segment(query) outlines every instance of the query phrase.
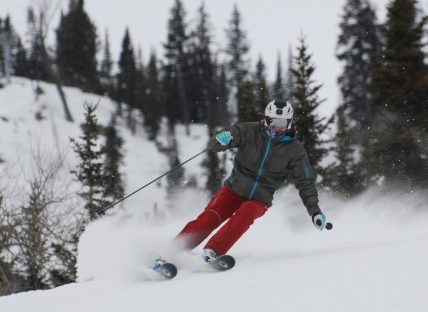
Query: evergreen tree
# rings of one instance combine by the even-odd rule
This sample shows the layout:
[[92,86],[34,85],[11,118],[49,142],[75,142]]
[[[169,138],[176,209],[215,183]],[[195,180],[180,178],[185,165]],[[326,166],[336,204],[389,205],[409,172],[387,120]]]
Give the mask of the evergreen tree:
[[49,256],[47,252],[47,243],[48,237],[46,229],[48,216],[47,216],[45,207],[46,203],[44,202],[43,193],[39,193],[38,186],[31,185],[31,191],[29,203],[27,207],[23,207],[22,212],[22,223],[23,225],[20,234],[22,238],[22,251],[23,255],[22,259],[29,290],[46,289],[48,288],[45,266],[49,259]]
[[207,177],[206,188],[212,195],[216,192],[221,185],[225,174],[225,170],[220,164],[219,158],[217,153],[210,150],[207,153],[207,157],[202,164],[207,168]]
[[66,97],[62,87],[62,83],[57,69],[54,68],[52,64],[55,63],[51,59],[45,44],[47,33],[49,29],[49,23],[47,5],[40,5],[37,13],[30,7],[28,11],[28,22],[30,26],[30,33],[32,46],[32,50],[30,54],[30,66],[31,70],[34,70],[34,77],[36,80],[36,92],[37,96],[43,92],[38,81],[45,77],[55,84],[61,100],[65,115],[66,120],[73,123],[73,118],[69,109]]
[[106,142],[104,148],[105,157],[103,165],[103,198],[111,204],[125,196],[124,185],[120,169],[124,157],[122,152],[124,141],[120,136],[116,127],[116,120],[114,116],[112,116],[109,126],[105,130]]
[[29,77],[29,67],[27,53],[18,34],[16,32],[12,24],[9,16],[8,15],[4,21],[4,23],[0,17],[0,70],[6,78],[10,80],[10,77],[12,74],[16,76]]
[[170,142],[167,153],[169,162],[169,167],[174,170],[170,172],[167,176],[168,184],[168,195],[173,199],[175,194],[175,190],[179,189],[183,184],[184,172],[184,167],[182,166],[178,167],[180,163],[180,160],[178,154],[178,144],[175,135],[169,137]]
[[365,132],[371,125],[372,114],[370,102],[371,98],[371,92],[370,88],[372,79],[372,71],[373,65],[381,58],[381,46],[379,29],[376,23],[376,15],[368,0],[347,0],[344,9],[344,13],[340,24],[341,32],[339,36],[337,47],[337,56],[340,61],[344,62],[344,69],[338,80],[342,96],[343,104],[346,109],[346,113],[354,126],[349,130],[353,138],[352,143],[359,144]]
[[241,90],[242,85],[248,74],[248,59],[249,45],[246,33],[242,28],[242,20],[241,15],[236,5],[235,5],[232,13],[232,17],[229,23],[229,26],[226,33],[228,40],[227,46],[225,51],[228,57],[228,69],[230,73],[230,78],[231,84],[235,89],[235,97],[237,105],[237,109],[238,113],[242,109],[240,106],[241,104],[239,99],[242,99]]
[[110,50],[110,44],[108,32],[106,31],[103,49],[103,58],[100,65],[100,80],[102,88],[105,94],[109,95],[110,97],[114,97],[114,80],[112,74],[113,62]]
[[104,192],[103,187],[104,177],[102,172],[103,162],[103,158],[105,151],[99,147],[99,134],[100,130],[95,113],[97,106],[85,103],[85,122],[82,126],[83,135],[80,137],[81,143],[72,138],[71,140],[74,150],[81,162],[76,170],[73,170],[72,173],[82,185],[83,191],[78,194],[85,200],[85,208],[88,212],[91,222],[106,212],[103,210],[107,205],[107,203],[103,197]]
[[286,71],[285,92],[287,101],[292,101],[293,95],[293,91],[295,87],[295,80],[293,72],[294,66],[294,60],[291,46],[290,46],[288,54],[288,67]]
[[9,16],[7,16],[2,26],[0,22],[0,44],[2,51],[3,57],[3,61],[2,63],[3,67],[3,71],[5,78],[6,83],[11,83],[11,77],[13,73],[13,57],[12,55],[15,44],[16,39],[16,35],[13,29]]
[[133,114],[133,110],[137,108],[137,72],[135,56],[128,29],[127,28],[122,42],[122,50],[120,56],[119,63],[118,61],[119,69],[117,84],[117,100],[119,104],[119,116],[122,112],[122,103],[126,104],[128,109],[128,113],[127,118],[130,129],[134,128]]
[[165,112],[169,122],[170,131],[174,131],[173,125],[180,121],[187,125],[190,123],[189,106],[186,91],[186,86],[185,79],[187,76],[186,72],[187,66],[187,57],[186,53],[189,37],[187,33],[185,19],[185,11],[181,0],[175,0],[175,4],[171,10],[171,16],[168,22],[168,30],[167,41],[164,45],[165,51],[164,81],[165,91]]
[[[214,78],[214,95],[216,97],[211,99],[208,104],[208,136],[211,137],[215,135],[217,126],[225,126],[229,124],[229,113],[227,109],[228,93],[227,80],[225,70],[225,66],[218,65],[216,61],[213,64]],[[219,160],[218,154],[209,150],[206,158],[203,163],[207,170],[207,175],[206,188],[212,195],[216,192],[220,186],[225,175],[224,162]]]
[[374,178],[385,178],[387,183],[397,181],[402,185],[427,184],[428,166],[427,136],[428,112],[428,67],[424,60],[425,56],[423,38],[427,17],[417,15],[416,0],[394,0],[388,5],[387,19],[384,29],[385,44],[382,61],[375,66],[373,76],[373,107],[374,115],[373,126],[366,139],[364,155],[364,162],[367,176]]
[[320,117],[316,111],[319,106],[325,101],[320,99],[318,93],[322,85],[316,84],[313,78],[315,67],[311,61],[311,56],[308,52],[303,37],[300,41],[300,45],[297,49],[298,53],[295,59],[295,69],[292,69],[294,80],[293,100],[292,101],[295,113],[295,123],[299,136],[300,140],[306,149],[312,166],[318,173],[322,172],[320,162],[326,154],[327,150],[323,145],[324,141],[321,139],[322,135],[326,130],[330,122],[326,122],[326,118]]
[[78,0],[70,3],[70,10],[66,15],[62,15],[59,26],[56,32],[57,36],[57,56],[56,60],[61,78],[66,85],[75,86],[87,91],[97,92],[101,92],[101,87],[97,67],[97,61],[96,57],[97,51],[97,36],[95,27],[84,9],[84,0]]
[[256,70],[254,82],[255,88],[255,104],[260,116],[264,116],[264,110],[270,99],[266,76],[266,68],[264,63],[261,57],[260,57],[256,65]]
[[29,77],[29,64],[27,56],[27,52],[22,44],[22,43],[20,39],[18,39],[16,47],[16,50],[13,57],[14,61],[13,62],[13,71],[15,76],[28,77]]
[[159,75],[158,64],[157,58],[154,50],[151,54],[149,63],[147,68],[147,72],[146,89],[145,98],[146,102],[144,112],[144,124],[147,131],[149,140],[154,140],[159,132],[161,119],[163,112],[162,87]]
[[147,107],[146,98],[146,87],[147,89],[146,82],[147,84],[146,77],[145,67],[144,64],[142,50],[141,48],[138,48],[137,56],[136,61],[136,101],[135,106],[136,104],[136,109],[139,110],[141,115],[144,115],[146,111],[146,105]]
[[192,49],[188,56],[192,59],[191,67],[192,73],[188,87],[188,93],[193,105],[190,112],[192,121],[199,122],[206,122],[210,123],[210,110],[210,104],[214,100],[215,84],[215,67],[211,50],[211,38],[209,18],[202,4],[198,11],[198,17],[196,30],[192,34],[191,38],[192,44]]
[[322,183],[331,187],[335,191],[346,197],[348,197],[357,193],[362,190],[362,185],[360,179],[360,170],[357,170],[359,166],[354,163],[354,147],[352,143],[352,139],[350,133],[349,124],[350,124],[344,111],[344,107],[342,105],[337,111],[337,132],[335,142],[334,154],[336,161],[331,167],[327,169],[327,173],[324,177],[325,179]]
[[[45,41],[46,31],[44,26],[46,17],[42,12],[39,17],[33,9],[34,8],[29,8],[27,16],[29,25],[30,45],[28,54],[30,73],[30,78],[36,80],[37,85],[39,81],[45,81],[52,82],[50,75],[49,70],[45,65],[46,65],[45,61],[47,57],[47,51],[45,45]],[[41,89],[38,84],[37,89]]]
[[[200,120],[205,121],[207,125],[208,136],[211,137],[215,134],[215,130],[218,125],[218,115],[222,110],[222,102],[218,100],[218,92],[221,91],[216,80],[217,65],[214,59],[211,50],[211,26],[203,4],[199,10],[197,29],[194,34],[195,44],[195,54],[197,73],[196,77],[199,85],[195,85],[199,92],[197,101]],[[206,189],[213,195],[220,185],[224,176],[224,172],[219,163],[218,154],[209,150],[203,164],[207,171],[207,176]]]
[[257,107],[256,102],[255,84],[251,80],[247,79],[242,85],[242,88],[240,93],[240,97],[238,100],[239,109],[238,113],[238,117],[239,121],[258,121],[264,116],[261,115],[259,107]]
[[210,111],[214,111],[213,117],[214,121],[213,124],[223,126],[229,125],[231,120],[230,113],[228,109],[229,95],[230,91],[226,73],[226,65],[222,64],[216,64],[215,69],[216,74],[215,83],[216,88],[215,95],[215,100],[209,104],[214,105],[213,102],[215,102],[215,107]]
[[276,71],[276,78],[274,83],[272,87],[272,94],[274,99],[283,100],[287,99],[286,94],[285,84],[283,78],[283,70],[280,56],[278,53],[278,57]]
[[58,287],[67,284],[76,282],[77,276],[77,255],[78,251],[77,248],[79,237],[83,230],[77,235],[72,235],[71,249],[62,244],[54,243],[52,245],[53,250],[54,254],[60,261],[63,265],[63,268],[58,268],[56,267],[50,270],[50,279],[54,287]]

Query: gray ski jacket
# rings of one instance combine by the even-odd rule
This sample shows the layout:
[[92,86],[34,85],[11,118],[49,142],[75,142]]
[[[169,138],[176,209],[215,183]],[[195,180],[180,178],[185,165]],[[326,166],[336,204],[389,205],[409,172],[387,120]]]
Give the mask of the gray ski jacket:
[[315,186],[315,174],[310,166],[307,154],[301,143],[294,137],[286,137],[282,140],[272,139],[268,134],[264,126],[258,122],[241,122],[224,130],[230,130],[233,138],[228,146],[223,146],[217,143],[215,137],[211,138],[210,143],[210,149],[216,152],[224,151],[233,148],[237,148],[237,153],[234,160],[234,166],[230,175],[227,179],[224,184],[232,189],[236,194],[249,199],[257,199],[266,203],[271,207],[274,192],[288,179],[292,179],[307,210],[310,215],[321,212],[318,203],[318,193]]

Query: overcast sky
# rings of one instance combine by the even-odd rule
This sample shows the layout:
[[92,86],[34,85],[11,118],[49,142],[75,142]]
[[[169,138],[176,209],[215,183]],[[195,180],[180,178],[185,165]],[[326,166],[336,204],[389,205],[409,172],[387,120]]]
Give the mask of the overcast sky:
[[[324,84],[319,94],[327,100],[323,107],[324,113],[331,114],[339,102],[339,94],[336,81],[341,70],[341,66],[334,55],[338,33],[338,27],[345,0],[205,0],[205,6],[213,26],[213,33],[216,47],[221,48],[225,46],[225,32],[235,2],[243,16],[243,28],[246,30],[251,47],[251,57],[254,64],[258,57],[262,56],[268,68],[269,78],[273,80],[278,52],[285,64],[289,47],[292,46],[294,52],[299,36],[304,35],[317,68],[315,75],[317,82]],[[136,47],[140,46],[147,60],[151,49],[156,49],[159,55],[163,55],[162,43],[166,40],[167,23],[174,0],[85,0],[85,8],[97,27],[99,36],[104,39],[105,29],[108,29],[111,43],[111,47],[116,59],[120,49],[120,45],[126,27],[129,27],[133,42]],[[69,0],[0,0],[0,16],[10,13],[14,24],[21,34],[25,34],[26,28],[26,9],[29,4],[36,5],[41,2],[45,1],[59,4],[66,12]],[[194,25],[197,9],[201,6],[202,0],[183,0],[189,25]],[[383,21],[388,0],[372,0],[377,10],[379,20]],[[421,6],[428,13],[428,0],[420,0]],[[58,11],[51,23],[55,29],[58,25]],[[54,31],[51,31],[49,41],[54,42]]]

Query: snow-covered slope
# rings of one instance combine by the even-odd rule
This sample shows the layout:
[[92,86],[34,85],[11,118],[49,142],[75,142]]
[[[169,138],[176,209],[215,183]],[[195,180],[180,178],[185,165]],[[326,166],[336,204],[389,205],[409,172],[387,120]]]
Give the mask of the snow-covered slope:
[[[39,154],[42,161],[48,162],[56,158],[64,158],[64,167],[61,173],[66,180],[70,180],[70,170],[75,168],[77,160],[70,143],[70,138],[78,138],[82,135],[80,126],[84,121],[84,103],[99,105],[96,111],[98,122],[104,126],[108,125],[112,114],[115,110],[114,104],[109,98],[83,92],[75,88],[65,88],[68,104],[75,122],[67,122],[55,85],[40,83],[44,93],[37,98],[34,92],[35,84],[29,80],[15,77],[12,84],[0,90],[0,158],[5,162],[0,164],[0,168],[5,174],[0,179],[0,186],[7,185],[12,179],[16,185],[15,189],[20,188],[28,184],[26,180],[26,174],[30,175],[31,167],[34,163],[35,156]],[[167,160],[165,156],[159,153],[157,148],[153,142],[148,141],[142,129],[138,127],[135,136],[119,121],[120,133],[125,140],[124,148],[127,152],[124,161],[124,173],[128,190],[136,189],[144,182],[159,176],[167,166]],[[162,200],[165,196],[164,190],[155,187],[147,194],[146,203],[152,207],[156,204],[166,206]],[[139,204],[132,197],[128,202]],[[71,185],[71,190],[79,185]],[[9,186],[5,191],[11,191]]]
[[[89,225],[80,241],[78,263],[79,282],[52,290],[23,293],[0,298],[0,311],[87,311],[96,312],[125,311],[323,311],[428,311],[428,299],[425,294],[428,287],[428,226],[427,195],[420,192],[406,193],[395,191],[370,190],[352,201],[344,201],[325,193],[321,193],[321,207],[334,224],[333,230],[320,232],[313,227],[295,189],[288,187],[280,191],[268,213],[256,223],[231,251],[237,261],[236,268],[227,272],[212,272],[200,259],[200,246],[189,254],[175,253],[168,247],[168,243],[187,221],[198,214],[208,199],[208,194],[197,189],[189,189],[175,196],[175,201],[168,201],[163,180],[160,185],[154,184],[127,200],[122,208],[113,209],[109,215]],[[30,81],[16,79],[15,84],[0,91],[0,116],[9,120],[0,119],[0,154],[7,162],[0,165],[2,169],[13,160],[16,153],[24,156],[29,153],[28,144],[39,136],[43,136],[43,144],[68,148],[68,137],[79,135],[78,123],[70,124],[65,121],[52,86],[44,85],[47,94],[37,103],[31,100]],[[145,137],[141,130],[134,136],[122,127],[127,152],[125,169],[128,193],[167,170],[167,161]],[[206,128],[196,124],[191,130],[191,137],[185,137],[183,129],[178,129],[182,161],[203,149],[206,141]],[[179,273],[173,281],[162,281],[149,267],[159,254],[178,264]],[[81,107],[84,100],[97,101],[98,97],[67,88],[67,95],[73,106],[74,118],[81,119],[83,115]],[[100,122],[108,122],[113,106],[108,99],[100,98]],[[188,174],[203,179],[202,157],[186,165]],[[41,122],[33,120],[32,116],[40,107],[41,103],[45,104],[45,119]],[[68,158],[71,166],[75,160],[70,151]]]
[[[426,292],[428,285],[428,231],[426,227],[427,214],[417,210],[424,208],[424,199],[404,194],[395,198],[382,197],[377,194],[368,194],[352,203],[322,201],[335,224],[333,231],[319,233],[312,228],[302,210],[294,207],[295,201],[284,201],[288,197],[295,198],[294,189],[283,192],[269,213],[254,226],[232,251],[237,260],[237,266],[231,271],[222,273],[212,272],[199,259],[199,250],[195,250],[194,254],[176,256],[173,260],[178,263],[180,271],[176,279],[169,281],[159,281],[156,275],[148,268],[150,260],[179,228],[180,223],[184,222],[184,215],[155,222],[140,222],[135,219],[106,218],[91,225],[82,238],[79,261],[79,270],[81,282],[48,291],[37,291],[0,298],[0,310],[5,311],[176,311],[386,311],[426,311],[428,307]],[[192,210],[186,217],[197,212]]]

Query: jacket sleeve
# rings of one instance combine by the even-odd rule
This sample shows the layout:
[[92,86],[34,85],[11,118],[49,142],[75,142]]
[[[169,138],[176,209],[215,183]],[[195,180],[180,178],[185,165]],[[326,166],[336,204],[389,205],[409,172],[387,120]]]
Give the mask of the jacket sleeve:
[[321,211],[318,205],[318,194],[317,190],[315,186],[315,173],[311,167],[309,161],[308,156],[304,150],[303,153],[293,162],[292,175],[296,187],[302,200],[304,205],[311,216],[316,213],[320,213]]
[[238,147],[243,143],[244,139],[243,130],[243,128],[239,123],[229,127],[221,130],[217,133],[224,131],[230,131],[232,135],[232,139],[229,145],[225,146],[222,145],[218,143],[215,137],[215,135],[210,139],[209,143],[209,147],[212,151],[217,152],[225,151],[232,148],[237,147]]

